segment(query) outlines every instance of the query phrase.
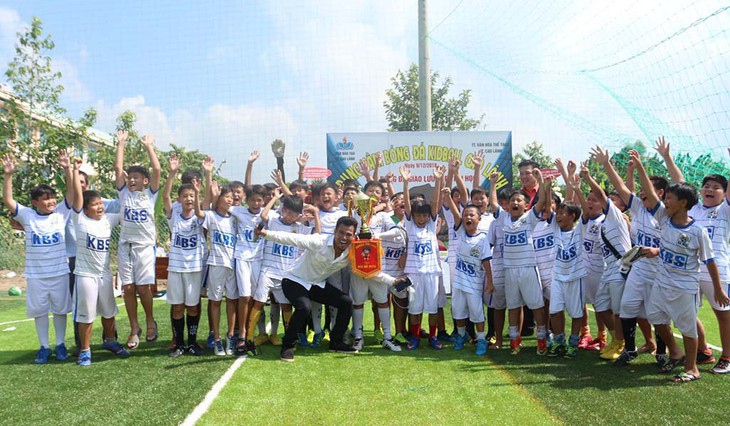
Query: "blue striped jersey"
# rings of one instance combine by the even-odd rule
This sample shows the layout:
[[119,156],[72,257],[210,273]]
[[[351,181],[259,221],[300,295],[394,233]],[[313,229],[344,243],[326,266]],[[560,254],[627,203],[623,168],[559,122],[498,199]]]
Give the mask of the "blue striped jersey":
[[56,205],[55,211],[47,215],[41,215],[35,210],[17,203],[14,217],[24,228],[26,237],[25,258],[26,262],[24,274],[27,278],[46,278],[58,276],[69,273],[68,261],[66,256],[65,239],[65,233],[66,223],[69,219],[72,211],[71,207],[64,201]]
[[504,268],[516,268],[536,266],[535,251],[533,245],[533,233],[534,229],[540,221],[538,214],[533,208],[528,210],[518,218],[513,219],[509,213],[498,206],[495,218],[503,234],[503,262]]
[[[288,245],[270,240],[259,239],[264,242],[262,254],[262,264],[261,273],[265,273],[272,278],[282,279],[285,273],[291,270],[295,262],[302,254],[304,249],[299,248],[294,245]],[[284,223],[276,212],[270,212],[267,227],[268,230],[307,235],[313,233],[313,228],[296,222],[291,224]]]
[[119,190],[119,201],[122,215],[120,236],[119,243],[136,243],[146,245],[156,245],[156,229],[154,215],[155,205],[159,191],[154,192],[148,188],[142,191],[130,191],[126,185]]
[[[68,220],[66,224],[65,239],[67,257],[75,257],[77,252],[76,232],[73,220]],[[119,201],[117,200],[102,199],[104,206],[104,213],[119,213]]]
[[603,248],[604,245],[601,236],[601,225],[605,216],[601,214],[595,217],[584,220],[581,217],[581,233],[583,240],[583,246],[585,265],[588,273],[601,275],[604,269]]
[[551,282],[553,273],[553,267],[556,257],[556,244],[554,231],[547,221],[541,221],[536,226],[533,232],[533,247],[535,251],[536,264],[542,285],[545,285]]
[[553,239],[555,247],[555,255],[552,270],[552,280],[558,280],[562,282],[575,281],[587,275],[586,263],[584,259],[582,230],[585,229],[581,226],[576,226],[569,230],[562,230],[555,219],[555,214],[553,213],[549,222],[549,228],[553,235]]
[[203,227],[207,229],[210,242],[210,249],[206,265],[221,266],[233,269],[233,258],[235,250],[236,236],[236,221],[234,216],[230,214],[223,216],[216,211],[212,210],[204,210],[205,218],[203,222]]
[[[631,248],[630,233],[622,212],[608,198],[604,213],[604,219],[602,225],[602,231],[606,240],[613,246],[621,257]],[[607,246],[603,243],[604,270],[603,271],[602,280],[612,280],[620,276],[620,262]]]
[[93,277],[111,276],[110,259],[110,251],[112,231],[114,227],[120,224],[121,214],[105,214],[98,220],[87,217],[83,211],[78,213],[74,211],[72,215],[76,234],[75,239],[77,245],[74,275]]
[[503,248],[504,238],[501,226],[499,226],[496,220],[491,222],[488,234],[489,239],[492,252],[492,258],[491,265],[493,278],[496,283],[499,279],[502,283],[505,275],[503,263]]
[[457,235],[457,251],[453,287],[472,294],[482,294],[485,288],[486,272],[481,263],[491,260],[492,256],[491,250],[487,233],[478,231],[473,235],[469,235],[461,225],[456,229]]
[[404,276],[403,268],[398,267],[398,261],[405,251],[407,247],[407,235],[405,230],[402,225],[398,225],[385,232],[376,234],[376,237],[380,239],[383,250],[382,265],[382,272],[396,278]]
[[205,260],[206,243],[203,231],[203,226],[204,220],[199,219],[194,213],[188,218],[182,217],[182,209],[172,209],[172,213],[171,217],[167,219],[171,234],[170,248],[168,254],[168,271],[182,273],[202,271]]
[[[634,235],[635,244],[640,246],[647,247],[659,248],[660,244],[660,229],[658,221],[654,216],[654,211],[658,206],[651,210],[647,210],[639,198],[632,194],[627,205],[632,217],[631,231]],[[636,273],[641,273],[643,277],[649,278],[655,276],[661,262],[656,258],[642,258],[633,264],[632,269]]]
[[237,240],[234,255],[236,259],[248,261],[260,261],[263,256],[263,239],[254,237],[254,230],[261,221],[260,213],[252,213],[247,206],[234,206],[228,211],[236,218],[237,226]]
[[336,208],[330,211],[320,210],[320,220],[321,234],[332,235],[334,234],[336,224],[340,217],[347,216],[347,211]]
[[[717,266],[722,283],[727,283],[730,278],[728,252],[728,240],[730,236],[728,231],[730,226],[730,206],[726,199],[720,204],[713,207],[708,207],[698,204],[694,206],[688,213],[698,224],[706,229],[711,240],[715,262]],[[705,265],[701,265],[701,280],[706,281],[712,281]]]
[[411,217],[406,216],[404,219],[404,225],[408,238],[408,243],[406,265],[404,270],[406,274],[417,273],[430,273],[441,272],[439,250],[436,232],[436,218],[430,216],[424,227],[420,228],[413,221]]

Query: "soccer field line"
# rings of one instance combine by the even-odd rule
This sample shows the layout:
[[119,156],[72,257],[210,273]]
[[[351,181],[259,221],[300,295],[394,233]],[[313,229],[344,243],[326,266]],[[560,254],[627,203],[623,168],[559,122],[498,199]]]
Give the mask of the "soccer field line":
[[186,418],[181,424],[184,426],[191,426],[196,424],[208,410],[221,391],[231,379],[236,371],[243,363],[247,357],[238,357],[229,368],[212,387],[203,400]]

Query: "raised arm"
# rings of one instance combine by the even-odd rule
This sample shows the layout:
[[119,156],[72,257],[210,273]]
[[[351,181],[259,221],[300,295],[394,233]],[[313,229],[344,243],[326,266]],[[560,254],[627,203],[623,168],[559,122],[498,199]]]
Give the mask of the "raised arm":
[[454,219],[454,227],[460,226],[461,222],[461,215],[458,208],[450,195],[451,189],[447,186],[441,189],[443,196],[444,200],[444,204],[448,207],[452,214]]
[[626,177],[624,181],[628,189],[631,193],[635,193],[636,189],[635,188],[635,167],[633,161],[628,161],[626,168]]
[[679,169],[670,153],[670,144],[666,142],[664,136],[660,136],[657,140],[654,148],[660,155],[664,160],[670,177],[674,183],[684,182],[684,177],[682,171]]
[[439,165],[434,168],[433,174],[436,182],[436,187],[433,195],[433,199],[431,205],[431,217],[436,217],[441,209],[441,189],[443,188],[444,180],[444,176],[446,169],[444,165]]
[[454,178],[457,187],[461,195],[460,202],[461,206],[465,206],[469,203],[470,197],[470,193],[462,176],[460,172],[461,161],[456,158],[456,168]]
[[247,161],[247,165],[245,171],[245,180],[244,184],[246,188],[250,188],[251,185],[252,169],[254,162],[258,159],[260,155],[259,151],[255,150],[251,152],[251,153]]
[[405,216],[409,218],[411,217],[411,206],[409,190],[409,180],[411,176],[410,170],[404,165],[401,165],[399,169],[403,182],[404,210]]
[[6,207],[13,216],[17,208],[17,204],[13,196],[12,181],[12,177],[16,170],[17,165],[15,159],[10,153],[6,153],[2,158],[4,176],[3,185],[3,201]]
[[652,183],[641,161],[638,151],[634,150],[629,150],[630,161],[633,161],[635,167],[638,173],[643,193],[647,200],[649,206],[654,206],[658,204],[659,199]]
[[578,200],[578,204],[581,206],[581,210],[583,222],[589,219],[588,207],[586,199],[581,190],[581,181],[579,176],[575,175],[572,178],[569,184],[573,189],[574,193],[574,197]]
[[379,152],[375,154],[375,160],[373,170],[373,180],[377,181],[379,178],[379,169],[383,160],[383,156],[381,152]]
[[298,179],[302,181],[305,181],[304,173],[304,169],[305,169],[309,158],[309,154],[305,151],[306,152],[301,152],[299,156],[296,161],[297,161],[298,169]]
[[365,177],[366,181],[369,182],[373,180],[373,179],[370,174],[370,169],[366,159],[363,158],[359,163],[358,171],[359,171],[361,175]]
[[624,204],[628,205],[632,194],[620,176],[610,162],[610,156],[608,151],[603,149],[599,145],[591,149],[591,156],[602,166],[608,177],[612,185],[620,197]]
[[480,186],[481,176],[481,168],[483,164],[484,160],[484,151],[480,150],[475,152],[471,159],[474,167],[473,179],[473,183],[472,188],[474,189]]
[[308,211],[308,213],[313,215],[314,225],[314,233],[319,234],[321,234],[321,224],[319,210],[316,206],[307,204],[305,207]]
[[151,166],[151,174],[149,186],[152,192],[158,191],[160,187],[161,175],[161,165],[154,149],[155,136],[151,135],[146,135],[141,138],[140,142],[144,147],[149,157]]
[[[454,178],[456,159],[457,158],[453,157],[449,160],[448,165],[447,172],[445,176],[445,180],[444,187],[451,189],[453,184]],[[443,202],[443,206],[449,208],[449,204],[447,200],[442,196]],[[451,198],[450,196],[447,198]]]
[[204,172],[205,186],[206,184],[203,205],[203,209],[205,210],[209,209],[213,201],[213,184],[212,173],[214,164],[214,160],[210,156],[206,156],[202,162],[202,167]]
[[286,184],[283,180],[283,176],[280,170],[274,169],[271,174],[270,178],[276,183],[284,195],[288,196],[293,195]]
[[552,203],[552,193],[553,177],[548,177],[544,179],[544,183],[541,185],[541,189],[544,184],[543,196],[545,201],[542,212],[543,212],[543,219],[548,220],[553,212]]
[[115,161],[114,165],[115,175],[115,181],[116,189],[121,189],[126,183],[125,179],[124,164],[124,151],[126,142],[128,138],[128,131],[120,129],[116,134],[117,141],[117,145]]
[[79,176],[79,171],[80,167],[83,163],[80,158],[75,158],[73,161],[72,175],[73,197],[68,199],[74,211],[78,212],[82,210],[83,206],[83,192],[81,186],[81,182]]
[[271,148],[272,146],[272,151],[276,159],[277,165],[277,169],[281,171],[282,176],[282,180],[286,181],[285,180],[284,162],[285,144],[281,139],[275,139],[272,143]]
[[388,172],[386,175],[387,182],[388,198],[389,203],[391,201],[390,200],[396,192],[394,187],[393,182],[395,179],[395,174],[392,172]]
[[[167,180],[163,189],[162,197],[163,199],[163,207],[165,215],[168,219],[171,218],[172,210],[172,202],[171,195],[172,187],[177,175],[180,166],[180,162],[175,152],[170,154],[168,161],[169,163],[169,172]],[[199,204],[197,196],[196,195],[195,204]]]
[[582,179],[588,183],[590,189],[598,198],[600,204],[605,207],[607,202],[607,197],[605,192],[600,186],[593,178],[590,174],[590,172],[586,164],[583,162],[581,169],[580,175]]
[[555,158],[555,165],[557,169],[560,173],[566,186],[566,190],[565,199],[569,200],[573,199],[572,187],[569,183],[571,176],[568,172],[561,158]]
[[199,198],[201,187],[201,182],[195,178],[192,183],[194,190],[194,195],[196,202],[193,203],[194,207],[194,214],[201,220],[205,220],[205,213],[201,210],[200,205],[197,201]]
[[260,217],[263,222],[268,222],[268,215],[271,210],[275,204],[284,194],[277,187],[274,194],[261,212]]
[[490,185],[490,190],[488,200],[488,211],[495,212],[497,211],[498,203],[497,187],[497,183],[499,179],[499,173],[495,171],[491,173],[489,177]]
[[537,212],[541,212],[544,210],[545,204],[550,202],[551,198],[551,188],[546,188],[546,183],[542,176],[542,174],[539,169],[535,168],[531,170],[533,174],[539,185],[539,188],[541,193],[538,198],[538,202],[534,206],[534,210]]
[[59,153],[59,159],[58,163],[64,172],[64,176],[66,187],[65,199],[67,204],[71,204],[74,197],[74,179],[72,167],[71,162],[67,149],[62,149]]

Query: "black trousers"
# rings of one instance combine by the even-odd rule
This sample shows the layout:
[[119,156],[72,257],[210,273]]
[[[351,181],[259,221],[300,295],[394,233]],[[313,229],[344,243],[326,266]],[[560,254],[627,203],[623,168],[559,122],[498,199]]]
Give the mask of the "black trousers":
[[352,314],[352,300],[348,295],[327,283],[324,288],[313,286],[308,290],[297,282],[284,278],[282,282],[282,290],[294,309],[292,317],[286,329],[282,345],[283,349],[294,347],[297,337],[297,333],[311,316],[311,302],[314,301],[326,305],[338,308],[335,326],[331,331],[330,336],[331,343],[341,343]]

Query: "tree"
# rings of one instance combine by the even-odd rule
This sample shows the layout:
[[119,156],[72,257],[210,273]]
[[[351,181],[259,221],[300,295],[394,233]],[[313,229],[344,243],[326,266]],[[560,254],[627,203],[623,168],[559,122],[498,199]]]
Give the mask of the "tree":
[[[412,64],[405,72],[399,70],[391,80],[393,87],[385,92],[388,98],[384,103],[389,127],[387,131],[419,131],[418,65]],[[438,87],[439,73],[432,70],[431,77],[432,117],[432,130],[450,131],[457,130],[472,130],[478,127],[482,122],[484,114],[477,119],[467,118],[467,110],[471,96],[471,90],[463,90],[456,98],[449,98],[448,93],[453,83],[450,77],[446,77]]]
[[519,171],[518,166],[521,161],[526,160],[531,160],[537,162],[540,168],[554,168],[554,159],[544,152],[544,147],[539,141],[533,141],[524,147],[522,151],[513,155],[512,164],[513,176],[516,180],[519,175]]

